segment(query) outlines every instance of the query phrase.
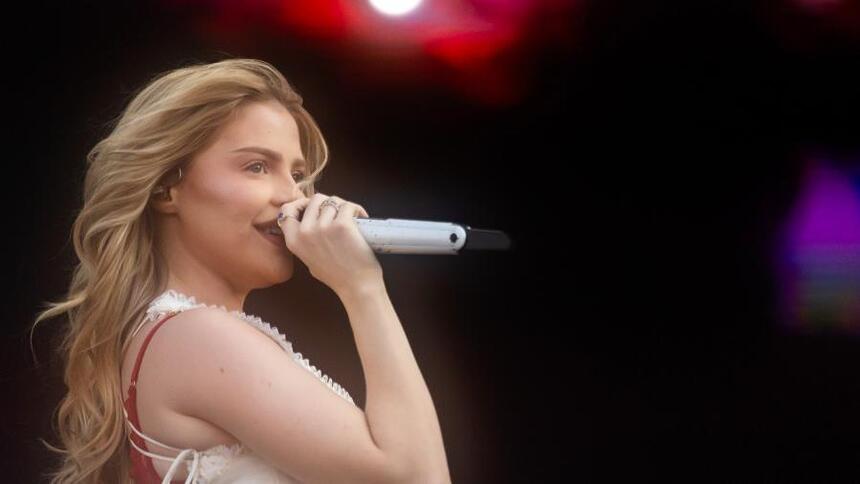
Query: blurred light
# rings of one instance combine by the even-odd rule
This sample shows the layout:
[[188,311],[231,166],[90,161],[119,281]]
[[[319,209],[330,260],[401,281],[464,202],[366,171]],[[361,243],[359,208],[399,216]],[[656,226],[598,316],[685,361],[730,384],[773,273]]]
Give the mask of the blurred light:
[[858,172],[853,174],[820,160],[809,161],[804,179],[804,187],[782,232],[776,254],[778,284],[780,288],[779,309],[783,325],[789,330],[803,333],[824,332],[860,335],[860,186]]
[[401,15],[413,11],[421,2],[421,0],[370,0],[371,5],[379,11],[388,15]]
[[[539,78],[541,64],[551,56],[561,59],[573,54],[575,41],[580,32],[583,0],[370,0],[269,0],[242,2],[215,0],[160,0],[180,10],[190,31],[223,50],[250,52],[260,48],[260,43],[265,41],[271,55],[277,55],[281,43],[285,53],[298,48],[317,51],[316,59],[325,59],[326,69],[350,84],[371,86],[375,89],[394,92],[407,88],[417,93],[438,91],[489,107],[504,107],[523,102]],[[392,18],[379,13],[407,9],[412,9],[410,14]]]

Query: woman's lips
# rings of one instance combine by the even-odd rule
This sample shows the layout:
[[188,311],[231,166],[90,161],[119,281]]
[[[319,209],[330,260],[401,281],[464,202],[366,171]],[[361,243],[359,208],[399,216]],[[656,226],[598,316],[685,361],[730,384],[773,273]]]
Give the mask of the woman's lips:
[[270,242],[279,247],[286,247],[285,241],[282,235],[276,235],[265,232],[260,229],[256,230],[266,239]]

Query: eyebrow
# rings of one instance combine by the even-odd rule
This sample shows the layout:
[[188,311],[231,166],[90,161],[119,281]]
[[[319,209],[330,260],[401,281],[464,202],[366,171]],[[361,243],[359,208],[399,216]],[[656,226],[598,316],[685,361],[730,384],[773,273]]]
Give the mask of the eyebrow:
[[[256,146],[248,146],[240,148],[230,151],[233,152],[252,152],[262,154],[266,156],[279,162],[283,161],[281,154],[273,150],[267,148]],[[294,158],[292,163],[302,166],[306,166],[307,164],[306,160],[299,158]]]

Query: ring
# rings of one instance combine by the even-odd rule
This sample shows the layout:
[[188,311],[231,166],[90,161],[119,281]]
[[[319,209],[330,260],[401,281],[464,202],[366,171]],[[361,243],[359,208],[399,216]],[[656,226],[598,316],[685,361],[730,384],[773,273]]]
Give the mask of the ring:
[[330,197],[325,200],[325,201],[321,203],[319,207],[320,211],[322,210],[324,206],[331,206],[335,208],[336,212],[336,214],[339,213],[339,205],[333,200],[334,199]]
[[283,214],[282,212],[278,214],[278,215],[276,223],[280,226],[286,219],[287,218],[292,218],[298,220],[300,220],[298,218],[292,215],[287,214]]

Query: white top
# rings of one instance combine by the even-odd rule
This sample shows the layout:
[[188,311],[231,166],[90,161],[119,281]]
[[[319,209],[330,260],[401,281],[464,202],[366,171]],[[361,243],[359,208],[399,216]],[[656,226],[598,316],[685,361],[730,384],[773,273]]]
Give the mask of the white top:
[[[131,422],[126,412],[126,422],[131,430],[145,440],[152,443],[179,453],[175,456],[165,456],[149,452],[137,446],[129,434],[129,442],[142,454],[152,458],[172,462],[170,468],[163,478],[163,484],[169,484],[183,461],[189,473],[185,484],[289,484],[300,483],[296,479],[283,473],[254,454],[240,443],[228,446],[222,444],[205,450],[175,448],[164,444],[140,432]],[[293,360],[318,378],[335,393],[354,405],[354,401],[346,390],[318,369],[299,353],[293,351],[291,342],[275,327],[255,316],[235,310],[228,312],[246,322],[274,340],[289,354],[293,356]],[[227,311],[225,307],[198,303],[193,296],[187,296],[172,289],[168,289],[152,301],[146,311],[146,317],[132,333],[132,338],[147,321],[157,321],[168,314],[200,307],[213,307]]]

